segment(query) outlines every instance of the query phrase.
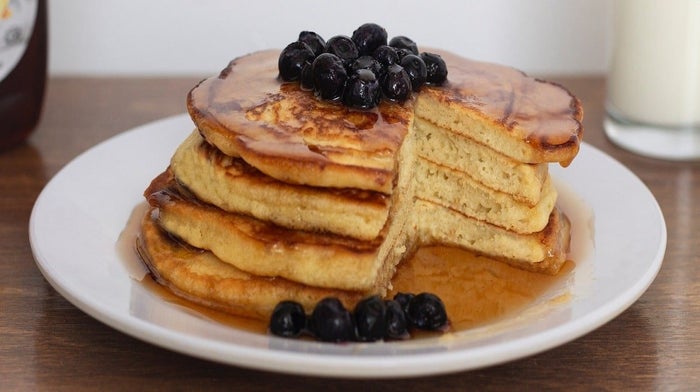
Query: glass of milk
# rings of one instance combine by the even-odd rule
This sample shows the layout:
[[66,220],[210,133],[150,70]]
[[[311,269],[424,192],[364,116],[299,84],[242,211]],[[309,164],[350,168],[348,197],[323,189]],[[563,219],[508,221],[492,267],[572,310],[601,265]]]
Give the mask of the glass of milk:
[[671,160],[700,160],[700,0],[616,0],[614,21],[612,53],[608,78],[608,87],[606,107],[607,115],[604,121],[605,132],[611,141],[624,148],[642,155]]

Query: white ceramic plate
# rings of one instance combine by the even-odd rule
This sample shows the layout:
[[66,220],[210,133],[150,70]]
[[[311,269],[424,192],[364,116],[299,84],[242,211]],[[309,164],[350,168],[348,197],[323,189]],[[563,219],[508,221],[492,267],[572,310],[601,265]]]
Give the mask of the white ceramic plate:
[[130,277],[121,253],[116,251],[115,245],[134,208],[142,202],[142,192],[152,178],[164,169],[176,147],[194,128],[185,114],[141,126],[111,138],[80,155],[59,172],[47,185],[37,200],[32,213],[29,230],[31,245],[37,265],[53,287],[78,308],[113,328],[148,342],[179,352],[223,363],[287,373],[351,377],[392,377],[436,374],[488,366],[535,354],[573,340],[611,320],[637,300],[652,282],[661,265],[666,245],[666,228],[662,214],[653,196],[638,178],[616,161],[585,143],[573,164],[567,170],[551,164],[551,172],[561,192],[562,207],[579,231],[574,233],[573,248],[576,267],[569,277],[521,313],[487,326],[437,337],[399,342],[336,344],[284,339],[248,332],[213,322],[164,300]]

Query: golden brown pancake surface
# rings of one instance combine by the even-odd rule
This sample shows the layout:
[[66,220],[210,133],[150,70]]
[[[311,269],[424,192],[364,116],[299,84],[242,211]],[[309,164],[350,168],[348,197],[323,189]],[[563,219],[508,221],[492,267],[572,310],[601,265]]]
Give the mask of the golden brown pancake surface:
[[326,102],[316,98],[313,93],[301,89],[298,83],[283,83],[278,80],[277,62],[279,51],[267,50],[236,59],[216,77],[204,80],[189,93],[187,102],[189,113],[200,131],[207,140],[227,155],[240,156],[250,164],[270,176],[286,182],[327,187],[347,187],[391,193],[395,169],[395,155],[408,131],[412,117],[411,101],[401,105],[387,102],[372,110],[357,110],[332,102]]
[[[344,187],[379,191],[389,194],[393,191],[392,182],[396,174],[396,155],[405,137],[409,134],[414,114],[414,100],[401,104],[384,101],[373,110],[356,110],[337,103],[320,100],[313,93],[301,89],[298,83],[284,83],[277,79],[278,50],[267,50],[235,59],[216,77],[206,79],[189,92],[187,103],[189,113],[203,136],[225,154],[241,157],[252,166],[272,177],[290,183],[327,187]],[[532,78],[513,68],[471,60],[446,52],[440,52],[447,62],[449,70],[448,82],[444,86],[424,88],[416,94],[415,115],[447,128],[459,130],[469,137],[519,161],[528,163],[559,162],[566,166],[576,155],[582,136],[582,109],[579,101],[561,86]]]
[[347,188],[324,188],[285,183],[268,176],[249,165],[240,158],[225,155],[209,144],[195,131],[180,145],[171,159],[170,168],[177,180],[200,200],[214,205],[226,211],[244,214],[285,227],[307,231],[328,232],[363,240],[371,240],[377,237],[385,225],[391,205],[391,196],[379,192]]
[[153,217],[155,211],[149,211],[142,219],[141,230],[137,243],[139,253],[157,282],[167,287],[177,295],[197,303],[219,310],[238,315],[266,320],[277,303],[284,300],[293,300],[301,303],[308,309],[312,309],[317,302],[328,296],[337,297],[348,306],[353,306],[364,294],[360,292],[314,287],[282,279],[253,275],[222,261],[210,252],[193,248],[175,240],[158,226]]
[[394,224],[385,234],[370,241],[364,241],[327,233],[317,233],[285,228],[241,214],[227,212],[191,197],[174,179],[171,171],[167,170],[153,180],[144,193],[149,204],[156,209],[157,224],[172,235],[195,247],[212,251],[219,259],[240,269],[257,276],[278,277],[314,286],[361,291],[367,293],[385,293],[396,264],[413,249],[414,240],[405,229],[398,218]]

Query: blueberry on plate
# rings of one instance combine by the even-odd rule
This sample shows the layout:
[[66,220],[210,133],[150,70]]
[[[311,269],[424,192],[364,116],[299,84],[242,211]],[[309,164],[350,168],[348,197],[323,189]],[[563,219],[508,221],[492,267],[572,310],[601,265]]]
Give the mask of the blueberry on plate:
[[282,301],[275,306],[270,318],[269,329],[272,334],[283,337],[298,337],[306,327],[307,317],[301,304],[293,301]]
[[417,55],[409,54],[402,58],[400,64],[404,69],[407,73],[411,81],[412,90],[417,91],[426,83],[427,75],[427,71],[426,66],[423,60]]
[[365,23],[356,29],[353,33],[351,39],[355,44],[360,55],[371,55],[379,46],[387,44],[387,38],[388,36],[386,30],[382,27],[373,23]]
[[353,311],[358,338],[362,341],[372,342],[380,340],[384,338],[386,331],[386,306],[383,300],[379,296],[375,295],[358,302]]
[[440,298],[433,294],[429,293],[420,293],[411,299],[406,315],[410,325],[413,327],[424,330],[441,330],[448,327],[448,320],[444,304]]
[[347,78],[347,73],[340,58],[333,54],[327,53],[323,53],[314,60],[312,65],[313,81],[313,86],[315,93],[323,99],[330,100],[335,100],[341,98]]
[[355,336],[355,328],[352,316],[350,313],[337,298],[331,297],[327,297],[318,302],[313,311],[310,318],[309,323],[310,330],[319,340],[329,342],[345,342],[354,340]]
[[278,60],[278,67],[280,78],[285,81],[294,81],[299,79],[300,77],[303,66],[306,62],[313,61],[314,57],[314,54],[311,48],[307,44],[297,41],[286,46],[281,53]]
[[411,293],[406,293],[400,292],[396,294],[395,294],[393,298],[393,300],[397,302],[401,307],[404,313],[408,313],[408,306],[411,300],[415,295]]
[[432,53],[424,52],[419,55],[423,60],[426,66],[427,74],[426,83],[436,85],[441,85],[446,81],[448,72],[447,67],[445,62],[440,55]]
[[387,300],[385,303],[386,310],[385,337],[389,339],[395,339],[400,340],[407,339],[411,336],[408,331],[408,325],[404,311],[399,303],[394,300]]
[[369,109],[378,105],[381,95],[381,91],[379,83],[374,73],[367,69],[360,69],[351,75],[346,82],[343,98],[343,103],[348,106],[363,109]]

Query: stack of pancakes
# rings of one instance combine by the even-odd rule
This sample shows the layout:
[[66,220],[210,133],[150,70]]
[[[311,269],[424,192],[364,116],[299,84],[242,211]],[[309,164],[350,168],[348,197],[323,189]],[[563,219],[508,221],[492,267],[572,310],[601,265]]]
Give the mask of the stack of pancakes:
[[404,104],[383,102],[374,110],[358,110],[318,99],[295,83],[281,83],[277,78],[277,51],[264,51],[233,60],[218,76],[200,82],[188,95],[188,109],[197,128],[176,150],[168,167],[144,192],[152,210],[143,219],[138,248],[156,279],[179,295],[221,310],[266,319],[279,300],[296,300],[309,309],[324,296],[337,296],[349,307],[368,294],[386,294],[398,264],[419,246],[439,244],[461,247],[531,270],[556,273],[565,260],[570,235],[568,219],[555,207],[557,194],[547,171],[548,162],[570,163],[576,155],[582,134],[580,102],[560,86],[536,80],[508,67],[471,61],[444,52],[449,71],[448,83],[440,87],[426,87]]

